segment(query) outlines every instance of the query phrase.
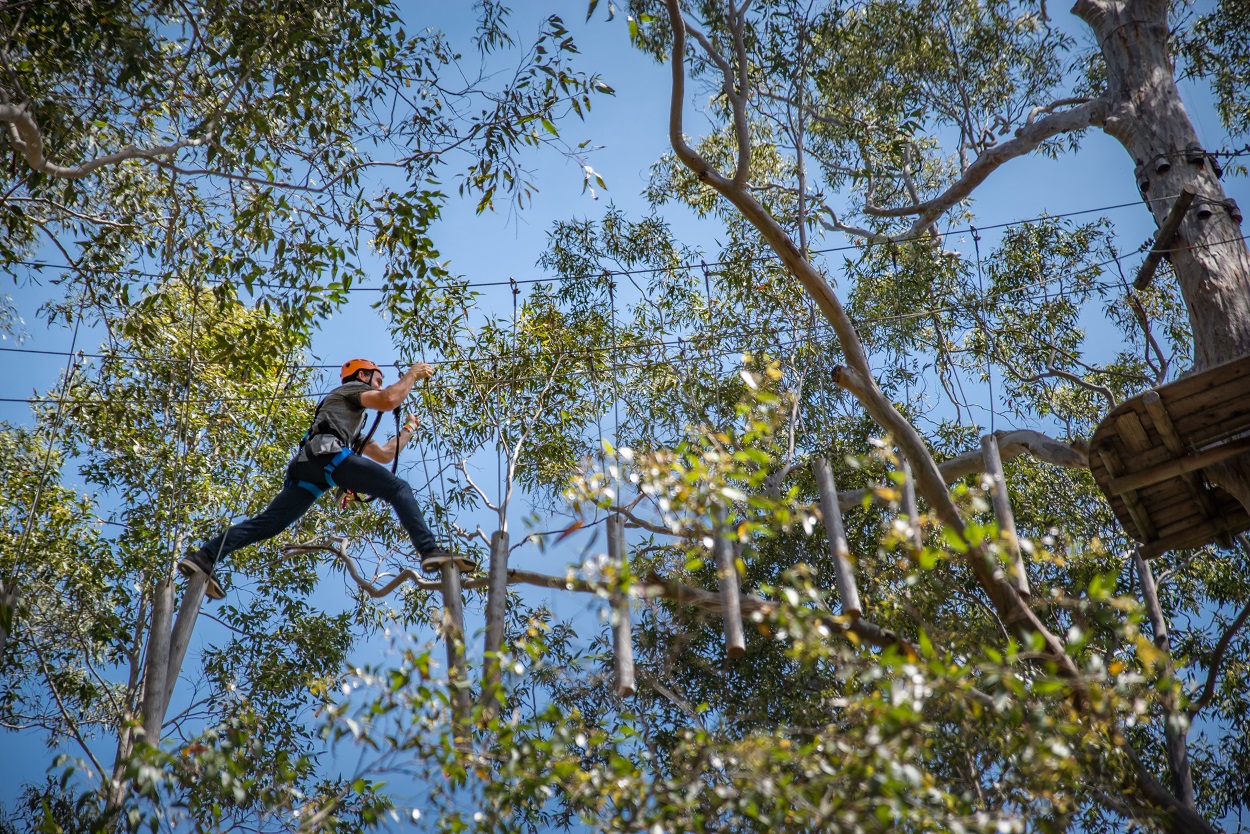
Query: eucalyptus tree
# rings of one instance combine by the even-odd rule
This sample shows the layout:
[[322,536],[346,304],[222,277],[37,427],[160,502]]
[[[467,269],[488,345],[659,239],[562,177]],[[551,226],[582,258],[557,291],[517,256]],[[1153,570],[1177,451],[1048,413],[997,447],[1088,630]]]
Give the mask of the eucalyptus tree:
[[[512,640],[554,700],[491,732],[475,763],[496,776],[480,790],[524,828],[581,821],[618,830],[953,828],[1117,830],[1128,822],[1173,831],[1206,831],[1243,810],[1246,587],[1242,551],[1184,553],[1126,565],[1130,545],[1085,473],[1085,438],[1106,408],[1134,391],[1243,354],[1246,251],[1213,154],[1200,147],[1181,105],[1167,48],[1184,50],[1190,74],[1214,74],[1228,124],[1241,127],[1242,18],[1226,9],[1168,28],[1164,3],[1077,4],[1079,19],[1096,33],[1095,49],[1040,7],[1002,3],[682,3],[632,2],[629,24],[638,45],[672,65],[671,156],[657,164],[649,194],[658,206],[672,199],[721,224],[728,240],[706,282],[657,222],[564,225],[546,261],[570,279],[569,311],[616,308],[612,275],[661,257],[632,311],[640,333],[614,334],[613,349],[665,340],[695,346],[724,330],[783,362],[748,369],[739,388],[715,356],[658,354],[617,389],[634,449],[573,483],[574,500],[628,516],[646,538],[626,572],[642,604],[638,699],[615,699],[590,654],[532,620]],[[1105,222],[1082,225],[1052,218],[1011,229],[993,251],[972,228],[974,259],[949,251],[948,230],[968,220],[975,188],[1027,153],[1063,154],[1095,127],[1125,144],[1149,208],[1161,222],[1184,185],[1194,186],[1203,207],[1182,220],[1170,281],[1134,293],[1122,271],[1126,258]],[[830,560],[810,529],[816,492],[802,465],[813,455],[863,457],[874,434],[895,445],[838,474],[850,531],[869,606],[867,618],[839,616],[822,569]],[[1059,442],[1033,431],[1000,433],[995,444],[1015,456],[1010,473],[1021,530],[1035,543],[1028,569],[1033,595],[1023,595],[978,485],[977,408],[1068,436]],[[719,645],[717,618],[690,616],[690,607],[716,611],[709,543],[726,535],[737,544],[757,635],[737,662]],[[706,85],[714,131],[694,140],[683,132],[687,73]],[[921,542],[897,513],[905,462],[928,508]],[[1104,304],[1118,340],[1106,360],[1081,330],[1082,313]],[[809,354],[778,343],[776,333],[801,326],[803,311],[820,316],[804,332]],[[608,580],[567,586],[613,596],[631,583],[608,572]],[[829,238],[852,242],[841,264],[819,252]],[[1216,479],[1234,495],[1244,493],[1236,465]],[[421,700],[403,689],[380,696],[388,708]],[[962,392],[967,380],[989,389],[988,405]],[[1203,721],[1209,740],[1189,743],[1188,725]],[[1167,617],[1196,623],[1169,636]],[[945,396],[955,416],[927,411]],[[1142,599],[1112,594],[1118,578]],[[1164,582],[1162,603],[1152,601],[1155,573]],[[846,302],[830,286],[840,266]]]
[[[587,512],[623,512],[635,527],[635,555],[624,571],[598,562],[556,583],[567,590],[636,595],[639,695],[630,701],[611,694],[605,641],[579,650],[568,627],[542,612],[515,619],[507,648],[517,657],[509,721],[486,721],[472,753],[452,756],[436,721],[426,655],[359,676],[378,693],[339,727],[449,780],[430,803],[440,825],[470,825],[454,790],[495,811],[472,818],[479,828],[584,824],[609,830],[1121,829],[1127,822],[1174,831],[1203,831],[1241,811],[1245,713],[1244,552],[1175,554],[1128,568],[1121,554],[1130,546],[1085,472],[1085,437],[1107,407],[1141,387],[1174,378],[1188,360],[1217,362],[1234,337],[1190,332],[1213,308],[1199,279],[1215,258],[1238,284],[1245,251],[1207,149],[1190,150],[1161,49],[1168,36],[1189,54],[1189,72],[1215,72],[1230,124],[1237,124],[1240,18],[1223,10],[1170,34],[1155,3],[1077,10],[1102,33],[1096,52],[1038,8],[999,3],[701,3],[689,10],[675,2],[631,4],[630,26],[638,45],[672,64],[671,155],[656,166],[649,194],[658,207],[672,199],[723,225],[724,250],[709,257],[681,249],[658,218],[562,224],[543,264],[562,273],[563,322],[610,322],[585,332],[614,356],[612,393],[629,447],[575,479],[567,496]],[[1124,256],[1105,222],[1081,225],[1051,217],[1010,230],[993,250],[972,230],[976,260],[950,252],[945,229],[963,223],[976,187],[1022,154],[1074,151],[1082,132],[1099,126],[1137,148],[1157,121],[1168,125],[1158,147],[1140,158],[1151,209],[1162,219],[1188,171],[1210,210],[1185,217],[1180,238],[1192,251],[1172,264],[1179,281],[1120,296]],[[865,618],[839,616],[806,463],[815,455],[858,460],[836,470],[867,609]],[[1029,598],[1020,593],[981,484],[976,407],[1031,427],[1000,433],[1021,532],[1032,541]],[[723,649],[710,543],[726,536],[737,546],[752,633],[742,660]],[[715,131],[694,141],[683,134],[687,71],[707,85]],[[1080,316],[1103,304],[1119,338],[1108,361],[1093,357]],[[718,341],[780,360],[738,369],[704,346]],[[898,519],[907,463],[928,509],[922,519]],[[1130,49],[1141,49],[1156,93],[1143,92],[1144,68],[1122,66]],[[1186,743],[1186,726],[1197,718],[1220,743]],[[1002,395],[988,405],[962,393],[969,380]],[[828,238],[852,241],[840,263],[819,251]],[[1199,622],[1167,638],[1164,615]],[[376,715],[412,718],[397,730],[381,730]],[[1149,603],[1152,571],[1164,584],[1161,605]],[[1148,602],[1114,595],[1118,577]],[[626,279],[640,282],[636,296],[620,304]],[[829,286],[840,267],[847,303]],[[929,410],[945,396],[955,416]],[[1067,432],[1059,442],[1032,429]]]
[[[0,150],[5,156],[0,257],[10,271],[28,264],[33,252],[55,252],[71,265],[68,276],[104,296],[126,292],[149,272],[161,272],[164,246],[180,243],[179,214],[195,201],[222,221],[204,234],[206,274],[221,282],[244,286],[303,327],[343,301],[343,290],[363,277],[359,248],[380,226],[388,227],[427,261],[436,258],[428,230],[445,198],[439,186],[449,159],[464,160],[459,187],[485,210],[499,193],[524,204],[534,189],[521,154],[526,148],[561,142],[554,126],[567,114],[585,112],[593,93],[611,89],[569,65],[576,48],[558,18],[550,17],[528,43],[511,27],[506,8],[484,3],[475,44],[480,66],[433,28],[410,29],[391,3],[315,2],[255,4],[244,10],[231,3],[8,3],[0,13]],[[487,62],[517,59],[502,83]]]
[[[1018,764],[1008,745],[974,781],[980,802],[1035,819],[1039,795],[1051,802],[1050,824],[1110,825],[1120,815],[1172,830],[1203,830],[1241,805],[1231,784],[1243,766],[1236,741],[1192,764],[1184,728],[1198,716],[1237,739],[1245,706],[1237,696],[1220,702],[1176,683],[1174,662],[1235,693],[1242,667],[1225,653],[1244,654],[1243,616],[1234,616],[1247,590],[1226,558],[1209,551],[1162,560],[1154,567],[1172,580],[1165,603],[1173,616],[1222,607],[1214,624],[1188,632],[1185,649],[1160,666],[1157,647],[1135,638],[1132,618],[1104,624],[1097,639],[1108,658],[1125,651],[1133,670],[1160,681],[1145,734],[1135,713],[1097,707],[1098,671],[1086,625],[1076,630],[1060,599],[1081,591],[1095,562],[1111,568],[1101,542],[1125,543],[1088,484],[1065,498],[1030,484],[1019,492],[1052,508],[1023,507],[1038,520],[1056,511],[1067,554],[1027,599],[989,559],[976,513],[947,493],[952,474],[968,472],[959,456],[941,466],[933,442],[949,432],[894,405],[911,362],[931,367],[957,407],[967,405],[951,369],[983,362],[982,381],[1003,380],[1003,398],[987,408],[1038,424],[1057,417],[1077,449],[1051,459],[1079,465],[1083,438],[1106,407],[1127,393],[1175,377],[1190,357],[1198,371],[1245,354],[1247,250],[1238,227],[1241,212],[1222,189],[1219,158],[1201,145],[1176,88],[1172,54],[1184,54],[1191,76],[1213,75],[1229,127],[1243,127],[1233,79],[1244,75],[1242,18],[1223,8],[1201,19],[1158,2],[1078,3],[1074,11],[1096,45],[1075,25],[1055,22],[1044,5],[1000,3],[670,3],[630,3],[630,25],[638,45],[672,65],[671,157],[659,166],[653,195],[681,200],[769,248],[836,334],[840,360],[831,377],[896,445],[914,471],[918,489],[958,553],[966,572],[926,574],[931,599],[971,580],[969,620],[990,626],[978,642],[1020,641],[1034,648],[1039,669],[1058,676],[1060,699],[1072,699],[1086,732],[1106,737],[1075,759],[1082,783],[1065,779],[1062,798],[1042,790],[1042,781],[999,806],[995,793]],[[1176,284],[1159,282],[1140,295],[1104,267],[1121,259],[1103,230],[1046,222],[1012,233],[984,265],[974,227],[975,263],[945,251],[946,228],[963,221],[978,187],[1026,154],[1072,152],[1090,129],[1102,129],[1124,146],[1145,201],[1161,226],[1184,186],[1195,190],[1200,209],[1184,215],[1171,257]],[[1095,362],[1078,324],[1082,304],[1105,303],[1123,334],[1113,362]],[[845,299],[831,288],[833,267],[815,250],[828,233],[861,245],[861,256],[844,265],[849,292]],[[714,132],[692,140],[684,133],[688,74],[709,91]],[[1243,464],[1233,463],[1213,474],[1214,481],[1247,504]],[[1041,721],[1061,703],[1037,691],[1029,697]],[[1150,568],[1139,560],[1134,566],[1149,608]],[[1151,608],[1157,642],[1168,647],[1160,610]],[[962,651],[973,626],[945,633]]]
[[[74,412],[53,408],[50,443],[80,456],[84,475],[124,508],[126,530],[98,554],[115,588],[97,601],[109,626],[93,636],[125,680],[87,690],[89,704],[67,703],[46,722],[54,742],[78,726],[115,735],[116,754],[89,767],[109,777],[85,813],[107,821],[147,796],[190,802],[200,823],[210,824],[226,796],[229,815],[256,813],[290,801],[296,786],[313,796],[317,772],[282,758],[308,749],[307,709],[333,680],[355,635],[348,621],[376,622],[374,614],[322,612],[304,601],[314,574],[312,557],[235,563],[266,581],[251,604],[223,616],[239,639],[206,653],[207,694],[167,727],[212,725],[217,744],[192,744],[193,755],[137,745],[137,726],[161,729],[161,718],[136,700],[146,685],[147,613],[168,605],[169,576],[179,548],[214,520],[206,510],[223,508],[234,455],[224,455],[226,434],[245,447],[254,438],[266,471],[278,471],[300,409],[261,414],[231,406],[270,390],[285,372],[311,331],[364,275],[360,246],[402,246],[411,276],[440,271],[430,229],[447,197],[440,188],[451,158],[467,160],[457,173],[461,191],[485,211],[503,196],[524,206],[533,188],[522,154],[549,143],[570,154],[554,126],[611,88],[570,66],[577,49],[558,17],[547,18],[533,35],[513,30],[505,7],[482,3],[474,57],[466,59],[442,33],[424,27],[411,34],[393,5],[343,2],[257,5],[134,3],[124,4],[18,3],[0,9],[0,148],[5,155],[0,258],[9,274],[32,276],[50,266],[65,291],[45,308],[49,321],[102,325],[107,341],[96,400],[81,398],[86,368],[69,375]],[[102,662],[93,647],[82,667],[35,609],[69,593],[54,582],[31,598],[16,597],[32,565],[25,547],[6,552],[3,581],[6,629],[17,622],[9,647],[25,659],[32,645],[58,647],[50,672],[19,682],[57,700],[59,669],[80,677]],[[128,417],[137,402],[179,389],[186,401],[165,403],[147,420]],[[381,523],[361,514],[340,517],[339,531],[379,534]],[[36,500],[31,515],[46,527],[57,506]],[[143,355],[138,372],[119,359],[130,350]],[[72,423],[82,429],[71,442],[54,436]],[[182,351],[163,377],[151,369]],[[497,75],[491,61],[512,61],[511,73]],[[213,788],[207,773],[236,775]],[[256,307],[240,306],[238,292],[251,294]],[[83,756],[98,752],[83,738]]]

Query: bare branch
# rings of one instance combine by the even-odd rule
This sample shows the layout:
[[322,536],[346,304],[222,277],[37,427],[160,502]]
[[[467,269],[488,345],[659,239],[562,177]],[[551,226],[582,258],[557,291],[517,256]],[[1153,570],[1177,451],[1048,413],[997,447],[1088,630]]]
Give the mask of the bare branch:
[[30,642],[38,660],[45,679],[57,705],[65,725],[80,747],[96,768],[98,774],[103,780],[106,772],[87,744],[79,729],[79,724],[69,713],[62,700],[56,685],[48,668],[37,640]]
[[1209,704],[1213,697],[1225,655],[1234,637],[1250,618],[1250,603],[1246,603],[1231,625],[1226,629],[1213,652],[1207,677],[1200,697],[1191,704],[1188,710],[1188,714],[1191,719]]
[[1019,377],[1022,383],[1037,382],[1047,378],[1057,377],[1099,394],[1105,398],[1113,410],[1118,405],[1117,400],[1111,390],[1105,386],[1088,381],[1076,374],[1048,365],[1048,371],[1027,377]]
[[667,527],[647,520],[637,515],[632,511],[632,507],[622,507],[613,508],[619,512],[629,520],[634,527],[658,534],[672,536],[680,536],[680,532],[675,532]]
[[7,122],[10,141],[22,154],[27,164],[32,170],[55,177],[67,179],[80,179],[88,176],[101,168],[133,159],[156,161],[172,156],[184,148],[200,146],[210,139],[209,135],[202,137],[149,148],[128,147],[75,166],[64,166],[51,162],[44,154],[42,134],[37,123],[24,104],[0,104],[0,121]]
[[304,553],[316,551],[325,551],[331,553],[341,561],[352,579],[360,589],[375,599],[388,596],[397,588],[405,582],[410,581],[417,587],[423,590],[441,590],[441,582],[436,580],[432,581],[423,579],[421,574],[410,568],[403,569],[385,585],[379,588],[363,577],[354,559],[346,553],[346,539],[334,537],[325,542],[321,542],[286,546],[283,550],[290,553]]
[[688,27],[681,12],[679,0],[666,0],[673,34],[673,47],[671,55],[672,88],[670,102],[669,134],[670,142],[679,159],[702,181],[725,178],[687,143],[683,135],[683,115],[685,76],[684,56]]
[[467,470],[467,461],[463,460],[458,464],[454,468],[459,470],[464,476],[470,488],[479,495],[488,509],[498,512],[499,508],[491,503],[487,495],[473,480]]
[[1032,125],[1036,117],[1040,115],[1047,115],[1051,114],[1060,107],[1066,107],[1084,104],[1093,100],[1086,97],[1070,97],[1057,100],[1048,105],[1035,107],[1031,109],[1026,119],[1026,125]]
[[[1008,432],[1000,430],[994,433],[998,440],[1001,459],[1005,462],[1027,453],[1032,454],[1037,460],[1061,467],[1082,469],[1089,468],[1084,441],[1078,441],[1070,446],[1033,430],[1019,430]],[[949,483],[969,475],[984,472],[984,459],[980,448],[950,459],[937,466],[945,483]],[[838,493],[839,505],[845,510],[860,506],[866,494],[873,493],[875,502],[879,500],[872,490],[860,489]]]
[[1103,122],[1110,105],[1105,99],[1092,99],[1065,111],[1054,113],[1038,121],[1028,123],[1016,131],[1014,138],[982,153],[969,165],[960,178],[940,195],[927,201],[903,207],[889,208],[866,205],[863,211],[872,216],[885,218],[917,215],[908,235],[918,235],[944,212],[966,198],[996,169],[1010,160],[1030,153],[1048,139],[1060,134],[1074,132]]
[[121,229],[129,229],[136,228],[140,224],[114,221],[97,216],[78,212],[64,205],[45,198],[34,198],[10,196],[0,198],[0,202],[28,202],[47,206],[77,219],[94,224]]

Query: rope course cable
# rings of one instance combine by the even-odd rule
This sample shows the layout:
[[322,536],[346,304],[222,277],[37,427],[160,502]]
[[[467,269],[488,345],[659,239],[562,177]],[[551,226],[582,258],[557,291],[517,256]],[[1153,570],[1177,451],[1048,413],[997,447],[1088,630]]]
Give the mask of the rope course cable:
[[[996,413],[992,356],[993,330],[979,314],[978,319],[982,322],[987,340],[986,346],[985,365],[990,416],[990,433],[995,432],[995,423]],[[970,226],[975,252],[978,289],[981,297],[985,297],[985,293],[981,251],[979,246],[981,238],[976,226]],[[978,307],[977,313],[982,312]]]
[[[1173,202],[1177,195],[1169,195],[1054,214],[1046,214],[1020,220],[1003,222],[977,227],[982,231],[996,230],[1107,211],[1164,201]],[[604,269],[589,273],[541,278],[459,282],[431,287],[431,289],[468,289],[509,286],[516,284],[564,283],[603,277]],[[113,275],[128,275],[158,279],[169,279],[170,275],[129,269],[108,269],[94,270],[73,265],[24,260],[15,260],[3,265],[19,265],[42,269],[55,269]],[[697,264],[689,263],[678,266],[650,267],[627,270],[606,270],[611,275],[618,276],[643,275],[674,271],[692,272],[702,266],[733,266],[742,261],[714,261]],[[871,241],[859,241],[839,246],[809,250],[809,254],[825,254],[897,245],[902,241],[881,242]],[[258,281],[247,285],[242,282],[207,282],[212,286],[248,286],[261,289],[295,289],[294,287]],[[343,292],[382,292],[393,291],[393,287],[385,286],[358,286],[343,288]],[[944,238],[967,234],[971,227],[961,227],[938,233],[938,237]],[[747,263],[775,261],[780,258],[774,253],[748,259]]]
[[26,556],[25,550],[38,510],[39,505],[49,472],[53,449],[52,434],[56,432],[64,412],[64,404],[71,401],[65,399],[75,368],[75,349],[82,317],[82,300],[80,300],[72,336],[69,357],[64,374],[61,397],[57,401],[56,409],[49,427],[48,448],[44,458],[35,494],[16,550],[19,564]]
[[[1034,296],[1021,293],[1048,285],[1052,279],[1042,280],[1018,286],[1009,293],[988,294],[965,302],[957,302],[910,312],[885,315],[852,317],[856,326],[913,320],[951,312],[975,312],[983,304],[1019,303],[1023,301],[1052,299],[1082,294],[1086,292],[1120,288],[1120,280],[1092,281],[1085,288]],[[650,348],[683,347],[695,343],[723,338],[721,331],[677,336],[672,339],[638,340],[631,342],[630,349],[639,351]],[[612,353],[612,346],[587,346],[576,351],[564,351],[553,354],[541,352],[529,355],[531,359],[543,355],[574,359]],[[496,363],[501,356],[492,354],[486,356],[428,361],[433,366],[456,367]],[[78,355],[88,359],[123,358],[139,362],[175,362],[183,360],[113,354],[86,353],[79,351]],[[68,356],[67,352],[13,347],[0,347],[0,353],[6,352],[54,356]],[[1231,238],[1197,245],[1190,248],[1207,248],[1250,239],[1250,235],[1242,235]],[[1084,265],[1085,269],[1097,269],[1117,263],[1121,256],[1116,256]],[[0,402],[24,403],[53,401],[49,398],[0,398]],[[302,369],[316,370],[339,369],[339,364],[313,364],[300,365]],[[817,323],[816,331],[831,332],[831,326]],[[290,399],[306,399],[314,394],[291,395]],[[497,383],[507,382],[512,377],[487,379]],[[231,402],[250,398],[221,398],[220,402]],[[728,356],[741,351],[731,350],[718,355]],[[624,367],[641,367],[635,363]]]

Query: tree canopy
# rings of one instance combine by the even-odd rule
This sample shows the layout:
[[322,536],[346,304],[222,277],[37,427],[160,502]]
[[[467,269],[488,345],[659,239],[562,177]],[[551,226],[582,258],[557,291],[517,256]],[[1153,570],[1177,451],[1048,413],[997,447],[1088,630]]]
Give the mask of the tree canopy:
[[[11,272],[52,246],[70,263],[48,321],[102,327],[107,341],[36,400],[31,424],[0,426],[6,531],[0,539],[0,714],[6,728],[39,728],[64,756],[27,788],[10,824],[59,830],[165,827],[355,830],[405,820],[439,830],[1212,831],[1234,826],[1247,809],[1250,586],[1246,536],[1145,558],[1090,475],[1089,438],[1108,412],[1134,395],[1250,352],[1250,256],[1224,182],[1242,172],[1234,142],[1246,128],[1246,16],[1229,3],[1210,9],[1142,0],[1080,0],[1069,18],[1041,3],[975,0],[588,2],[589,24],[626,27],[638,56],[670,67],[669,153],[651,164],[640,213],[616,206],[554,223],[538,265],[546,279],[490,295],[442,261],[434,243],[452,181],[477,210],[526,205],[538,179],[528,154],[549,145],[598,177],[560,130],[610,89],[558,17],[525,34],[499,2],[477,6],[477,72],[443,33],[409,33],[397,7],[360,2],[228,5],[11,3],[3,9],[1,260]],[[436,526],[490,566],[464,582],[464,627],[388,515],[326,503],[282,537],[231,558],[228,602],[212,612],[222,636],[164,679],[175,562],[187,546],[262,504],[307,423],[317,391],[308,353],[317,326],[346,303],[375,255],[382,262],[375,312],[406,358],[438,361],[437,383],[418,391],[415,482]],[[1185,187],[1197,195],[1170,238],[1133,251],[1108,218],[1024,217],[992,232],[977,228],[977,191],[1030,153],[1065,159],[1100,129],[1125,147],[1124,171],[1161,227]],[[1201,148],[1175,80],[1209,84],[1230,145]],[[1250,463],[1234,457],[1201,477],[1250,509]],[[526,571],[513,554],[558,553],[568,573]],[[591,601],[592,616],[564,614],[533,586]],[[349,594],[328,600],[318,581],[341,567]],[[1137,274],[1149,246],[1170,252],[1152,276]],[[623,624],[631,626],[632,682],[619,665]],[[625,553],[608,544],[608,520],[624,520]],[[168,712],[151,692],[173,686]],[[715,243],[688,240],[693,222]]]

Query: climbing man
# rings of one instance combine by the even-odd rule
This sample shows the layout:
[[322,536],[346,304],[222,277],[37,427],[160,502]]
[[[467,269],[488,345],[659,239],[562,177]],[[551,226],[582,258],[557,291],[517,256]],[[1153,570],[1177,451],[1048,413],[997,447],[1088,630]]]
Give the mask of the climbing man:
[[383,372],[375,363],[362,359],[353,359],[342,365],[340,386],[329,393],[317,407],[313,421],[288,467],[284,487],[262,513],[235,525],[183,558],[177,567],[184,576],[207,575],[206,595],[215,601],[224,598],[224,591],[214,575],[214,566],[234,551],[274,536],[298,520],[325,490],[335,486],[356,493],[380,497],[392,506],[420,556],[421,570],[434,575],[444,563],[455,562],[463,571],[477,568],[466,556],[453,554],[438,545],[424,520],[410,485],[378,463],[390,463],[411,439],[416,426],[416,416],[409,414],[398,434],[382,445],[363,436],[368,410],[386,411],[399,409],[416,381],[431,378],[434,370],[428,363],[416,362],[395,383],[383,388]]

